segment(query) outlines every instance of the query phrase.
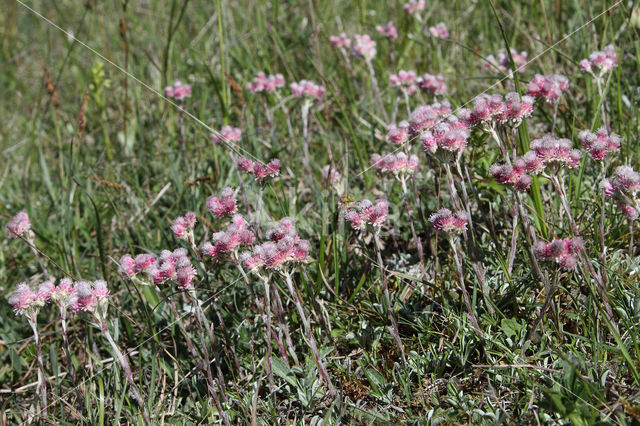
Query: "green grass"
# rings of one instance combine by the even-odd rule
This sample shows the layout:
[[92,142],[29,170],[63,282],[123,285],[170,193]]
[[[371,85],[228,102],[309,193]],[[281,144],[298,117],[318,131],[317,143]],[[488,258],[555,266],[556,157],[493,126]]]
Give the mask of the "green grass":
[[[608,160],[608,176],[621,163],[639,169],[638,131],[639,31],[628,2],[551,1],[493,2],[475,1],[428,2],[423,18],[428,26],[444,21],[451,31],[451,41],[428,39],[398,1],[317,2],[162,0],[113,2],[27,1],[29,6],[119,67],[114,67],[16,1],[8,0],[0,17],[0,222],[4,225],[19,209],[27,210],[48,270],[57,278],[106,279],[110,289],[109,325],[119,346],[127,349],[137,385],[142,391],[153,423],[219,423],[203,372],[192,358],[165,297],[119,277],[117,261],[123,255],[185,246],[168,229],[175,217],[194,210],[211,224],[196,227],[196,243],[202,243],[225,224],[206,211],[206,198],[238,183],[232,159],[224,147],[211,144],[208,131],[227,124],[243,128],[242,153],[265,162],[274,157],[282,159],[282,175],[264,188],[264,215],[275,220],[292,215],[302,237],[311,240],[313,260],[294,275],[337,396],[327,395],[304,337],[303,326],[283,281],[276,278],[300,365],[287,367],[273,344],[276,391],[271,395],[263,366],[266,350],[261,317],[244,281],[233,265],[208,263],[208,271],[199,271],[198,294],[208,319],[215,324],[216,344],[206,343],[219,354],[229,400],[224,407],[233,423],[273,424],[283,418],[296,423],[535,424],[637,424],[640,420],[639,256],[629,258],[630,228],[613,203],[607,203],[605,229],[606,265],[600,265],[598,165],[585,154],[580,168],[564,172],[572,209],[594,267],[606,275],[614,321],[609,320],[595,282],[583,266],[568,274],[542,261],[543,274],[559,285],[551,308],[530,340],[526,336],[544,302],[545,292],[527,251],[524,229],[517,228],[517,250],[512,271],[508,273],[513,193],[491,179],[487,169],[501,156],[492,140],[474,132],[464,157],[474,189],[469,186],[478,256],[486,274],[484,291],[466,257],[465,279],[484,337],[480,337],[469,322],[458,286],[456,267],[446,238],[413,218],[425,248],[427,273],[421,276],[400,185],[370,170],[370,154],[391,151],[365,64],[351,57],[352,73],[328,39],[333,34],[371,34],[379,50],[373,64],[388,114],[398,93],[388,83],[389,74],[402,69],[444,74],[453,109],[467,105],[479,93],[506,93],[510,82],[484,67],[484,58],[510,46],[536,59],[517,75],[522,88],[537,73],[567,75],[572,82],[558,109],[557,134],[578,144],[577,133],[601,126],[600,105],[606,105],[612,131],[625,137],[621,151]],[[50,403],[49,419],[62,424],[142,423],[141,411],[109,346],[86,313],[69,320],[72,359],[78,374],[77,387],[70,381],[56,309],[46,307],[39,315]],[[28,323],[0,302],[0,411],[8,423],[36,422],[36,349]],[[391,335],[372,237],[353,232],[341,216],[338,193],[322,181],[322,167],[331,162],[341,174],[341,191],[359,199],[389,198],[391,215],[383,230],[383,252],[396,319],[407,360],[404,364]],[[326,96],[310,113],[311,187],[302,166],[301,104],[284,88],[286,115],[275,98],[253,95],[243,88],[260,71],[283,74],[288,84],[305,78],[326,85]],[[524,207],[541,238],[566,238],[572,232],[551,184],[540,177]],[[7,297],[20,281],[41,282],[41,268],[27,245],[4,234],[0,238],[0,291]],[[412,149],[421,159],[417,187],[424,216],[451,204],[445,176],[434,161],[428,165],[418,141]],[[602,98],[590,78],[581,73],[577,62],[613,41],[622,61],[607,80]],[[192,84],[193,95],[183,106],[195,119],[183,114],[186,148],[180,148],[179,110],[158,94],[176,78]],[[520,148],[550,132],[553,109],[538,103],[534,114],[518,132]],[[374,29],[390,20],[399,28],[391,64],[389,45]],[[85,90],[88,96],[85,133],[78,139],[78,119]],[[200,344],[193,314],[181,311],[195,344]],[[257,204],[259,186],[244,179],[250,206]],[[189,307],[174,286],[163,291],[182,308]],[[424,92],[412,98],[412,107],[433,101]],[[223,335],[211,301],[219,308],[229,336]],[[240,372],[226,352],[233,345],[241,365]],[[47,91],[45,73],[49,74],[58,100]],[[408,118],[400,99],[397,121]],[[126,28],[126,46],[120,32],[121,20]],[[264,108],[273,108],[270,124]]]

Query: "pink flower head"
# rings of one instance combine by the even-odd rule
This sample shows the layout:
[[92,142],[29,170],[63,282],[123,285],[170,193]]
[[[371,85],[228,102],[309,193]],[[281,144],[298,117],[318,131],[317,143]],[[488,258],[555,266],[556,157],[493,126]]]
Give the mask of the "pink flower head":
[[392,21],[388,21],[385,26],[377,26],[376,29],[379,33],[386,37],[391,41],[397,40],[398,36],[397,30],[396,28]]
[[332,45],[339,48],[344,47],[349,48],[351,45],[351,40],[344,32],[337,36],[330,36],[329,40]]
[[252,81],[246,84],[246,89],[253,93],[265,92],[270,93],[275,91],[280,88],[284,87],[285,82],[284,78],[282,74],[271,75],[267,76],[262,70]]
[[242,135],[242,131],[240,128],[236,128],[226,125],[221,128],[219,132],[210,134],[210,138],[214,143],[216,145],[222,142],[240,142]]
[[219,198],[212,194],[207,201],[207,209],[217,217],[220,218],[226,215],[234,214],[237,208],[235,194],[233,189],[229,187],[225,187],[222,191]]
[[513,127],[518,127],[524,119],[528,118],[533,112],[534,97],[526,95],[521,97],[517,92],[511,92],[505,96],[505,106],[504,110],[500,116],[500,121]]
[[640,174],[636,172],[629,166],[618,166],[615,171],[614,176],[614,186],[620,191],[627,193],[634,194],[640,191]]
[[538,97],[544,99],[546,102],[553,103],[557,102],[562,94],[569,88],[569,80],[566,76],[557,74],[551,75],[543,75],[537,74],[530,82],[527,87],[527,94],[533,97]]
[[413,0],[406,3],[404,4],[403,9],[406,13],[411,14],[415,14],[424,10],[426,6],[426,4],[425,0]]
[[274,159],[269,162],[266,165],[258,161],[253,162],[245,157],[240,157],[237,162],[239,168],[243,171],[252,174],[257,182],[264,182],[268,178],[273,178],[279,176],[281,165],[280,159]]
[[[456,116],[449,116],[446,121],[442,121],[438,123],[433,127],[432,134],[437,147],[446,151],[459,153],[464,151],[467,145],[467,140],[470,134],[469,130],[464,122],[458,120]],[[427,141],[423,139],[423,144],[427,150]],[[429,147],[429,152],[434,152],[433,147]],[[433,143],[430,139],[428,143]]]
[[419,88],[430,92],[435,95],[439,95],[443,94],[447,92],[447,86],[442,75],[443,74],[434,75],[426,73],[421,76],[417,78],[417,83]]
[[120,258],[119,265],[120,265],[118,270],[123,279],[131,279],[136,273],[136,263],[130,254],[126,254]]
[[434,37],[444,39],[448,39],[449,37],[449,31],[445,23],[441,22],[436,25],[429,28],[429,32],[433,38]]
[[378,154],[373,154],[371,158],[371,163],[372,167],[378,170],[382,173],[391,173],[396,176],[401,176],[411,175],[415,173],[418,167],[418,157],[415,155],[408,156],[401,152],[397,154],[388,154],[381,156]]
[[368,35],[359,35],[355,34],[353,38],[352,47],[352,51],[354,56],[358,58],[362,58],[369,61],[375,57],[377,53],[376,46],[376,42]]
[[442,208],[430,216],[429,220],[436,231],[442,231],[454,234],[458,234],[467,230],[467,214],[463,211],[459,211],[454,214],[448,208]]
[[500,120],[506,109],[506,105],[502,96],[497,94],[491,95],[482,94],[475,98],[473,104],[473,108],[470,110],[462,109],[458,114],[467,125],[476,126],[480,126],[484,128],[490,127]]
[[232,218],[232,222],[228,225],[225,231],[218,232],[213,234],[211,243],[205,243],[203,246],[203,252],[212,258],[217,259],[224,255],[232,252],[242,245],[248,245],[254,242],[254,235],[249,229],[249,225],[241,215],[237,214]]
[[266,233],[266,238],[274,242],[277,242],[286,237],[290,237],[294,239],[294,240],[298,238],[297,230],[293,224],[292,219],[288,217],[284,217],[277,222],[275,226]]
[[600,182],[599,187],[607,198],[613,198],[616,192],[616,188],[615,187],[610,180],[605,178]]
[[532,179],[530,176],[525,173],[527,168],[525,160],[521,159],[516,159],[512,165],[502,164],[495,164],[490,167],[489,172],[496,181],[500,183],[513,186],[516,189],[520,191],[527,191],[531,185]]
[[176,238],[186,240],[193,239],[193,232],[196,221],[196,215],[192,212],[188,212],[184,217],[180,216],[175,219],[171,228]]
[[398,126],[392,124],[387,127],[387,139],[394,145],[402,145],[408,142],[409,136],[409,122],[405,121],[401,121]]
[[31,228],[31,224],[30,220],[26,211],[22,210],[16,214],[6,226],[10,237],[15,238],[22,237],[28,240],[31,239],[31,235],[32,233]]
[[345,211],[345,219],[350,222],[353,228],[357,230],[365,230],[368,224],[375,229],[380,228],[387,219],[388,215],[388,201],[384,199],[377,199],[374,205],[369,199],[364,199]]
[[74,284],[74,295],[73,302],[70,307],[71,311],[75,313],[82,311],[93,311],[96,305],[97,300],[94,297],[93,293],[93,289],[91,283],[86,281],[76,281]]
[[191,96],[191,86],[187,84],[183,84],[180,80],[176,80],[172,86],[167,86],[165,89],[165,95],[170,98],[172,98],[178,101],[181,101],[186,98]]
[[[490,71],[495,69],[497,67],[502,73],[506,72],[512,68],[509,56],[505,51],[498,53],[497,59],[492,55],[487,56],[487,63],[485,63],[485,68]],[[511,48],[511,55],[512,55],[515,67],[517,70],[521,70],[527,63],[528,59],[528,54],[526,51],[522,51],[519,53],[515,50]]]
[[65,278],[60,280],[59,284],[52,289],[50,293],[50,298],[53,302],[57,304],[61,310],[66,310],[75,300],[75,289],[72,280],[69,278]]
[[620,136],[614,133],[609,134],[605,127],[601,127],[595,134],[585,130],[579,133],[578,138],[581,142],[583,148],[586,149],[594,160],[602,160],[609,153],[620,151],[620,146],[622,139]]
[[577,255],[584,247],[584,243],[581,237],[575,237],[562,240],[557,239],[547,244],[542,241],[537,241],[534,248],[536,254],[541,260],[548,261],[553,261],[559,265],[562,268],[568,271],[573,270],[577,264]]
[[139,254],[134,258],[135,266],[135,272],[138,273],[142,272],[146,272],[155,265],[156,261],[156,257],[152,254],[145,253],[143,254]]
[[400,89],[406,90],[409,95],[414,94],[417,90],[416,79],[417,79],[415,71],[406,71],[402,70],[395,74],[390,74],[390,82],[392,86],[402,88]]
[[541,163],[545,165],[554,164],[571,168],[576,168],[579,164],[582,154],[581,150],[572,149],[571,141],[567,139],[557,139],[550,135],[532,141],[530,147]]
[[436,123],[438,123],[443,117],[448,116],[451,112],[450,104],[446,99],[442,102],[437,102],[430,105],[423,105],[416,108],[411,115],[410,130],[412,136],[417,137],[424,131],[428,131],[433,129]]
[[37,311],[40,307],[36,292],[32,291],[26,283],[23,282],[19,284],[8,299],[8,303],[12,306],[16,315],[26,315],[34,311]]
[[302,80],[299,82],[295,82],[290,85],[290,89],[295,97],[302,97],[313,100],[321,100],[325,92],[325,87],[308,80]]
[[333,166],[329,165],[325,165],[323,168],[322,173],[324,183],[332,183],[339,179],[340,178],[340,174]]
[[583,59],[580,63],[580,67],[583,72],[591,73],[597,77],[601,77],[618,66],[618,58],[614,46],[610,44],[601,51],[594,51],[588,59]]

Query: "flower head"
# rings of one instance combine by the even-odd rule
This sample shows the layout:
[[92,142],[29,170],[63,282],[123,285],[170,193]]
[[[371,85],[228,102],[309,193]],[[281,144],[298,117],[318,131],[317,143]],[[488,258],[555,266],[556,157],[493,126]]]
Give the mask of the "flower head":
[[237,214],[233,217],[231,222],[224,231],[217,232],[212,235],[211,242],[204,243],[202,251],[213,259],[218,259],[222,256],[233,252],[242,245],[248,245],[254,242],[254,234],[250,231],[248,223],[241,215]]
[[588,59],[583,59],[580,63],[580,67],[583,72],[589,73],[599,78],[618,66],[618,58],[614,46],[611,44],[605,47],[602,51],[595,51],[591,53]]
[[401,88],[402,90],[406,90],[409,95],[414,94],[417,90],[416,79],[417,81],[416,73],[413,71],[406,71],[402,70],[395,74],[390,74],[390,82],[392,86]]
[[526,95],[521,97],[517,92],[511,92],[505,96],[505,107],[500,116],[500,121],[503,123],[515,128],[519,126],[523,120],[529,117],[533,112],[534,97]]
[[[487,63],[485,63],[485,68],[490,71],[497,68],[503,73],[512,68],[510,59],[508,54],[504,51],[498,53],[497,59],[492,55],[487,56]],[[519,70],[527,64],[528,58],[528,54],[525,50],[518,53],[515,49],[511,49],[511,55],[513,59],[515,67]]]
[[387,132],[386,136],[389,141],[394,145],[402,145],[408,142],[409,136],[409,122],[405,121],[401,121],[397,126],[392,124],[387,127]]
[[418,167],[418,157],[415,155],[408,156],[402,152],[395,154],[388,154],[381,156],[378,154],[373,154],[371,158],[371,163],[372,167],[378,170],[382,173],[391,173],[396,176],[400,175],[401,176],[411,175],[415,173]]
[[207,203],[207,209],[217,217],[220,218],[226,215],[229,215],[235,213],[237,207],[236,204],[235,191],[230,187],[225,187],[222,191],[219,197],[212,195],[208,198]]
[[380,34],[386,37],[391,41],[397,40],[398,36],[397,30],[396,28],[392,21],[388,21],[385,26],[377,26],[376,29]]
[[6,226],[10,237],[15,238],[22,237],[26,239],[32,239],[31,223],[26,211],[22,210],[16,214]]
[[436,25],[429,28],[429,32],[432,37],[434,37],[444,39],[448,39],[449,37],[449,31],[445,23],[441,22]]
[[178,101],[181,101],[188,97],[191,97],[191,87],[189,84],[185,84],[178,80],[176,80],[172,86],[167,86],[165,89],[165,94],[167,97],[172,98]]
[[282,74],[270,75],[267,76],[262,70],[252,81],[246,84],[246,89],[252,93],[266,92],[269,93],[273,92],[280,88],[284,87],[285,83],[284,78]]
[[466,231],[468,218],[464,211],[459,211],[454,213],[445,207],[430,215],[429,220],[434,228],[438,231],[447,232],[453,234],[458,234]]
[[562,268],[568,271],[574,270],[577,263],[577,255],[584,247],[584,241],[579,237],[574,237],[576,238],[558,239],[554,240],[548,244],[543,241],[537,241],[534,248],[536,254],[541,260],[548,261],[553,261],[559,265]]
[[302,80],[299,82],[295,82],[290,84],[290,88],[292,93],[295,97],[301,97],[313,100],[321,100],[325,92],[325,87],[308,80]]
[[377,53],[376,46],[376,42],[368,35],[359,35],[355,34],[353,38],[352,45],[352,52],[355,57],[362,58],[369,61],[375,57]]
[[411,14],[416,14],[424,10],[426,6],[426,4],[425,0],[413,0],[406,3],[404,4],[403,9],[406,13]]
[[340,174],[333,166],[329,165],[325,165],[323,168],[322,172],[323,180],[325,183],[332,183],[339,179],[340,178]]
[[180,239],[189,240],[193,240],[193,232],[196,221],[196,216],[194,212],[189,212],[184,216],[180,216],[175,219],[171,227],[171,231],[172,230],[176,238]]
[[329,38],[330,42],[334,47],[338,47],[339,48],[344,47],[349,48],[351,45],[351,40],[344,32],[337,36],[330,36]]
[[353,228],[357,230],[364,230],[368,225],[378,230],[385,222],[388,216],[388,201],[384,199],[379,199],[375,201],[375,204],[367,199],[363,199],[363,200],[346,209],[345,215],[345,219],[350,222]]
[[594,160],[602,160],[609,153],[620,151],[620,146],[622,139],[620,136],[614,133],[609,134],[605,127],[601,127],[595,134],[586,130],[579,133],[578,138],[581,142],[583,148],[586,149]]
[[430,92],[435,95],[439,95],[443,94],[447,92],[447,86],[445,82],[442,74],[434,75],[426,73],[419,77],[418,77],[416,81],[419,88]]
[[267,179],[279,176],[281,164],[279,159],[273,159],[268,163],[266,165],[259,161],[254,162],[245,157],[241,157],[237,160],[237,164],[240,170],[253,175],[255,180],[259,182],[263,182]]
[[222,142],[240,142],[242,135],[242,130],[239,128],[235,128],[228,125],[224,125],[217,133],[211,133],[210,136],[211,139],[214,143],[216,145]]
[[544,75],[536,74],[527,86],[527,94],[533,97],[538,97],[550,103],[556,103],[560,97],[569,87],[569,80],[566,76],[557,74],[551,75]]

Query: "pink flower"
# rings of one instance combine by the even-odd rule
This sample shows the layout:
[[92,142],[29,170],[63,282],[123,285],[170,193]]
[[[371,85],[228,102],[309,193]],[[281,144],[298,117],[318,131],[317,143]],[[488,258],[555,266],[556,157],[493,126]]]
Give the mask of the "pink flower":
[[434,37],[438,38],[445,39],[449,38],[449,32],[447,27],[445,23],[444,22],[440,22],[435,26],[430,27],[429,29],[429,33]]
[[253,162],[245,157],[240,157],[237,162],[238,167],[243,171],[252,174],[257,182],[264,182],[268,178],[276,177],[280,174],[281,163],[279,159],[273,159],[266,165],[258,161]]
[[387,127],[387,139],[394,145],[400,145],[404,144],[408,142],[409,136],[409,122],[405,121],[401,121],[397,127],[393,123]]
[[543,75],[537,74],[530,82],[527,87],[527,94],[534,97],[538,97],[543,99],[547,102],[553,103],[557,102],[560,97],[569,87],[569,80],[566,76],[557,74],[553,75]]
[[267,76],[262,70],[252,81],[246,84],[246,89],[252,93],[266,92],[269,93],[274,92],[278,89],[284,87],[285,83],[284,78],[282,74],[270,75]]
[[447,233],[458,234],[467,230],[467,214],[463,211],[459,211],[454,214],[448,208],[442,208],[430,216],[429,220],[434,228],[438,231],[449,232]]
[[152,254],[145,253],[143,254],[139,254],[134,258],[135,266],[135,272],[138,273],[143,272],[147,272],[156,262],[156,257]]
[[339,179],[340,178],[340,174],[335,168],[330,165],[326,165],[323,167],[322,174],[324,183],[332,183]]
[[224,125],[217,134],[212,132],[210,135],[211,139],[214,143],[216,145],[222,142],[240,142],[242,135],[242,130],[239,128],[235,128],[228,125]]
[[254,242],[254,235],[249,229],[249,225],[241,215],[237,214],[232,218],[232,222],[228,225],[225,231],[217,232],[212,235],[211,243],[205,243],[202,249],[204,253],[214,259],[218,259],[223,255],[234,251],[242,245],[248,245]]
[[384,199],[377,199],[374,205],[369,199],[364,199],[352,207],[347,209],[345,213],[345,219],[350,222],[353,228],[357,230],[362,230],[366,229],[367,225],[371,226],[375,229],[381,227],[383,223],[387,220],[388,214],[388,202]]
[[614,133],[609,134],[606,128],[602,127],[594,134],[586,130],[579,133],[578,138],[581,142],[583,148],[586,149],[594,160],[602,160],[609,153],[620,151],[620,146],[622,139],[620,136]]
[[614,185],[618,190],[632,194],[634,194],[640,191],[640,175],[636,172],[629,166],[618,166],[615,171],[614,176]]
[[[536,139],[531,142],[530,147],[540,162],[546,166],[550,164],[556,164],[561,166],[565,166],[569,168],[576,168],[579,164],[580,160],[582,156],[582,152],[572,148],[571,140],[565,139],[557,139],[550,134],[539,139]],[[531,158],[531,154],[528,154],[529,158]]]
[[611,43],[601,51],[595,51],[591,53],[588,59],[583,59],[580,63],[581,71],[590,73],[599,78],[618,66],[618,58],[614,47]]
[[29,240],[32,233],[31,228],[31,224],[30,220],[26,211],[22,210],[16,214],[6,226],[10,237],[15,238],[22,237]]
[[188,212],[184,217],[182,216],[178,217],[175,219],[171,228],[176,238],[180,239],[189,240],[193,240],[193,232],[196,220],[196,215],[192,212]]
[[417,91],[416,78],[416,73],[413,71],[406,71],[402,70],[395,74],[390,74],[390,82],[392,86],[401,88],[406,91],[410,95]]
[[[498,57],[497,59],[492,55],[487,56],[487,63],[485,63],[485,68],[490,71],[494,70],[496,66],[500,71],[505,72],[512,68],[509,56],[505,51],[498,53]],[[520,70],[527,64],[528,58],[528,54],[526,51],[522,51],[519,53],[515,50],[511,48],[511,54],[513,58],[516,70]]]
[[408,156],[401,152],[397,154],[389,154],[382,156],[378,154],[372,154],[371,161],[372,167],[378,170],[382,173],[391,173],[397,176],[407,175],[411,175],[415,173],[418,167],[418,157],[415,155]]
[[411,113],[410,131],[413,137],[417,137],[424,131],[432,130],[436,124],[444,117],[449,115],[451,112],[451,108],[448,100],[434,103],[430,105],[425,105],[419,106]]
[[584,243],[581,237],[576,237],[572,239],[569,238],[562,240],[557,239],[547,244],[542,241],[537,241],[534,248],[537,256],[542,260],[555,262],[562,268],[568,271],[574,270],[577,263],[577,255],[584,247]]
[[377,53],[376,46],[376,42],[371,39],[369,35],[359,35],[355,34],[353,38],[352,47],[352,52],[355,57],[362,58],[369,61],[375,57]]
[[351,45],[351,40],[344,32],[337,36],[330,36],[329,40],[331,44],[335,47],[344,47],[349,48]]
[[23,282],[19,284],[9,298],[8,300],[9,304],[13,307],[14,311],[17,315],[28,315],[32,309],[39,309],[36,292],[32,291],[26,283]]
[[447,89],[447,86],[442,75],[443,74],[433,75],[426,73],[421,76],[417,78],[417,83],[419,88],[426,90],[430,92],[435,95],[440,95],[446,93]]
[[321,100],[325,92],[325,87],[308,80],[302,80],[299,82],[295,82],[289,85],[292,93],[295,97],[302,97],[313,100]]
[[225,187],[222,191],[219,198],[214,195],[210,196],[207,201],[207,209],[212,213],[218,218],[235,213],[237,207],[236,202],[235,194],[233,189],[229,187]]
[[513,127],[518,127],[524,119],[528,118],[533,112],[534,97],[528,96],[521,96],[515,92],[511,92],[505,96],[505,107],[500,116],[500,121]]
[[386,25],[384,26],[377,26],[376,29],[379,33],[386,37],[391,41],[397,40],[398,36],[397,30],[396,28],[392,21],[388,21]]
[[415,14],[424,10],[426,5],[426,4],[425,0],[413,0],[406,3],[404,4],[403,8],[406,13],[411,14]]
[[176,80],[172,86],[167,86],[165,89],[165,95],[170,98],[172,98],[178,101],[181,101],[188,97],[191,97],[191,86],[187,84],[183,84],[180,80]]

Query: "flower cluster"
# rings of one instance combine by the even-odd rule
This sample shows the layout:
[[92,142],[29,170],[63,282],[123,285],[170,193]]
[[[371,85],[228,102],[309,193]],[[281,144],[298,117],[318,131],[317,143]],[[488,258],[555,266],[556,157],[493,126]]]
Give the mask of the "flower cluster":
[[610,153],[619,151],[622,138],[618,135],[614,133],[609,134],[606,128],[602,127],[595,134],[586,130],[579,133],[578,137],[584,149],[586,149],[594,160],[603,160],[607,154]]
[[178,80],[176,80],[172,86],[167,86],[165,89],[165,95],[170,98],[180,101],[186,98],[191,97],[191,87],[189,84],[185,84]]
[[504,124],[506,124],[512,127],[518,127],[524,119],[528,118],[533,113],[534,99],[533,97],[526,95],[521,97],[517,92],[511,92],[505,96],[505,108],[499,119]]
[[340,174],[335,168],[330,165],[325,165],[322,170],[323,181],[326,183],[332,183],[340,178]]
[[435,125],[443,118],[451,114],[451,108],[448,100],[434,103],[430,105],[425,105],[419,106],[411,113],[410,130],[411,134],[414,138],[418,136],[424,131],[432,130]]
[[571,141],[567,139],[557,139],[550,134],[541,138],[533,140],[530,145],[531,151],[527,153],[523,156],[528,171],[535,174],[540,173],[548,164],[555,164],[571,168],[575,168],[578,166],[582,156],[582,152],[577,149],[572,149]]
[[512,186],[516,189],[522,191],[527,191],[531,185],[532,179],[526,172],[526,164],[523,159],[516,159],[513,163],[513,165],[503,164],[495,164],[490,167],[489,172],[496,181],[503,184]]
[[209,211],[219,218],[228,215],[235,213],[237,208],[236,204],[236,200],[234,190],[230,187],[225,187],[222,191],[219,197],[212,195],[208,198],[206,206]]
[[282,74],[268,75],[261,71],[252,81],[246,84],[246,89],[252,93],[266,92],[269,93],[273,92],[278,89],[284,87],[285,83],[284,78]]
[[615,169],[613,180],[605,179],[600,183],[600,187],[607,198],[614,199],[618,207],[629,220],[636,220],[640,213],[635,196],[640,189],[640,174],[636,172],[629,166],[620,166]]
[[216,145],[222,142],[240,142],[242,135],[242,130],[239,128],[235,128],[229,125],[225,125],[216,133],[211,133],[210,136],[211,139]]
[[278,222],[275,227],[267,232],[266,236],[269,241],[263,243],[255,246],[251,252],[245,252],[239,257],[245,267],[252,272],[256,272],[262,269],[281,271],[286,270],[287,267],[294,266],[301,263],[306,263],[309,259],[309,254],[311,247],[309,242],[300,238],[297,231],[290,218],[285,217]]
[[566,76],[557,74],[547,75],[536,74],[527,87],[527,94],[531,96],[541,98],[550,103],[556,103],[560,97],[569,87],[569,80]]
[[414,14],[420,12],[424,10],[426,6],[426,4],[425,0],[413,0],[406,3],[404,4],[403,9],[406,13],[410,14]]
[[420,89],[423,89],[428,91],[435,95],[440,95],[446,93],[447,89],[447,86],[442,75],[443,74],[434,75],[426,73],[416,79],[417,84]]
[[193,231],[195,226],[196,220],[196,214],[193,212],[188,212],[184,216],[180,216],[175,219],[171,227],[171,229],[174,234],[176,238],[191,241],[193,241]]
[[197,273],[185,248],[178,248],[173,251],[163,250],[158,258],[152,254],[139,254],[134,258],[129,255],[125,255],[121,257],[119,271],[123,279],[130,280],[135,278],[144,284],[151,283],[155,285],[163,284],[170,281],[177,282],[180,289],[188,289],[193,287],[193,281]]
[[389,78],[392,86],[401,88],[407,92],[410,95],[416,92],[418,88],[416,84],[417,78],[415,71],[406,71],[402,70],[395,74],[391,74]]
[[347,48],[351,46],[351,40],[344,32],[337,36],[330,36],[329,40],[331,44],[335,47],[347,47]]
[[580,67],[583,72],[587,72],[599,78],[613,69],[618,66],[618,58],[614,46],[610,44],[601,51],[596,51],[591,53],[588,59],[583,59],[580,63]]
[[534,98],[527,95],[521,97],[517,92],[512,92],[507,94],[504,98],[500,94],[488,95],[484,94],[474,98],[473,109],[461,109],[458,113],[458,117],[470,127],[480,127],[484,129],[491,129],[497,123],[509,125],[513,127],[519,126],[522,120],[530,116],[533,112]]
[[386,136],[389,141],[394,145],[400,145],[404,144],[408,142],[409,136],[409,127],[410,125],[408,121],[402,121],[397,125],[392,124],[387,127],[387,132]]
[[259,161],[254,162],[245,157],[241,157],[237,159],[237,164],[240,170],[253,175],[256,181],[262,182],[269,178],[277,177],[279,175],[281,164],[279,159],[273,159],[266,165]]
[[431,131],[424,131],[420,136],[425,152],[431,154],[435,154],[439,148],[451,152],[463,152],[467,145],[467,140],[470,134],[468,127],[463,121],[458,120],[456,116],[449,116],[447,120],[438,122]]
[[16,314],[28,316],[35,320],[38,311],[52,300],[62,309],[70,308],[71,312],[88,311],[92,312],[98,307],[101,313],[105,313],[109,294],[106,282],[102,280],[97,280],[92,283],[85,281],[78,281],[74,283],[69,279],[62,279],[57,287],[51,279],[40,284],[35,292],[24,281],[18,285],[8,300]]
[[442,208],[429,217],[429,221],[437,231],[442,231],[454,234],[460,234],[467,230],[467,224],[468,220],[467,215],[464,211],[458,211],[454,213],[450,210],[446,208]]
[[19,212],[7,223],[6,227],[11,238],[15,238],[22,237],[28,240],[33,240],[33,232],[31,229],[31,224],[30,220],[26,211],[23,210]]
[[392,173],[395,175],[410,175],[415,173],[418,167],[419,160],[416,155],[408,156],[404,153],[401,152],[397,154],[387,154],[383,156],[374,153],[371,158],[371,163],[372,167],[378,170],[382,173]]
[[376,42],[368,35],[360,35],[356,34],[353,38],[352,45],[352,52],[355,57],[362,58],[369,61],[375,57],[377,53],[376,46]]
[[542,260],[555,262],[563,269],[570,271],[575,269],[578,260],[577,255],[584,247],[584,243],[581,237],[574,237],[576,238],[557,239],[548,244],[543,241],[537,241],[534,248],[537,256]]
[[211,243],[208,242],[203,245],[202,251],[213,259],[218,259],[223,255],[235,251],[239,246],[252,244],[254,240],[254,234],[250,231],[248,222],[240,215],[236,214],[232,219],[226,230],[218,232],[213,234]]
[[388,21],[385,26],[376,26],[376,30],[382,35],[386,37],[391,41],[397,40],[398,36],[397,30],[396,28],[392,21]]
[[[509,56],[506,52],[499,52],[497,58],[490,54],[487,58],[487,63],[485,63],[485,68],[488,70],[492,70],[497,67],[500,71],[505,72],[511,68],[511,64]],[[511,48],[511,55],[513,58],[514,64],[517,69],[527,64],[528,58],[528,54],[526,51],[522,51],[519,53],[515,50]]]
[[449,31],[445,23],[441,22],[436,25],[429,28],[429,32],[431,36],[438,38],[445,39],[449,38]]
[[302,97],[314,100],[321,100],[325,92],[325,87],[308,80],[302,80],[299,82],[295,82],[290,85],[290,89],[295,97]]
[[364,199],[356,204],[346,208],[345,219],[350,222],[353,228],[357,230],[365,230],[368,224],[378,230],[387,219],[388,213],[388,201],[384,199],[378,199],[373,204],[369,199]]

